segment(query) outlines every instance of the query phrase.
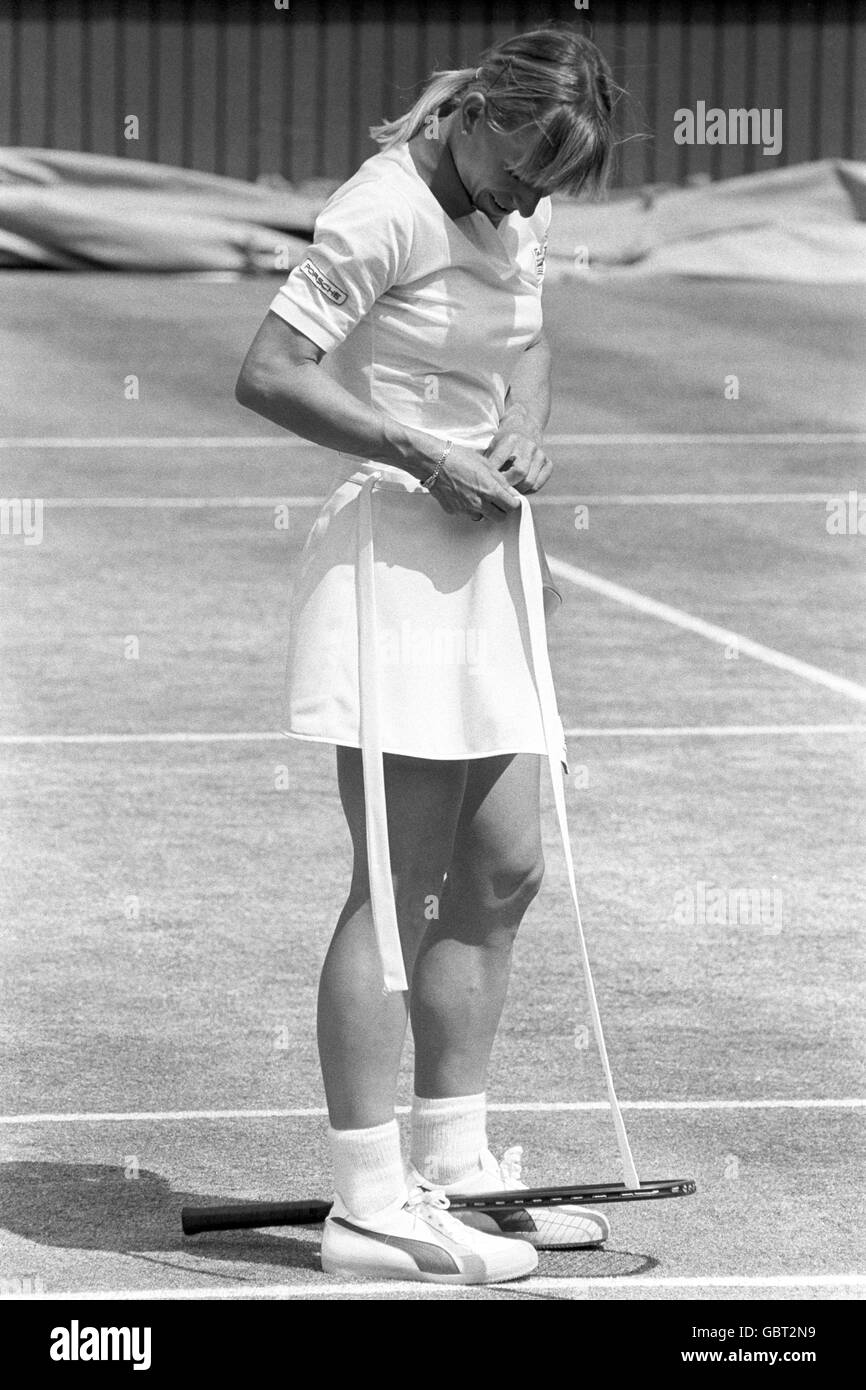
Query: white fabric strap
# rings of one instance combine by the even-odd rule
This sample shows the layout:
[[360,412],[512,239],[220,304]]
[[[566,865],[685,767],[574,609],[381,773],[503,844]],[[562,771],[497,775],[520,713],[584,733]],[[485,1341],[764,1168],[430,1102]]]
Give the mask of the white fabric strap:
[[[358,513],[356,581],[360,717],[369,882],[374,929],[382,967],[385,993],[408,989],[401,948],[391,874],[380,720],[372,510],[371,494],[382,475],[374,472],[361,484]],[[561,752],[564,742],[547,647],[542,578],[534,520],[529,500],[522,496],[519,526],[519,563],[529,629],[531,657],[545,740],[556,811],[578,931],[579,945],[593,1030],[602,1063],[626,1187],[637,1189],[640,1185],[616,1094],[602,1027],[580,913],[566,812]]]
[[557,817],[577,926],[580,951],[593,1030],[602,1063],[626,1187],[637,1189],[640,1184],[616,1094],[605,1042],[580,912],[566,813],[563,773],[559,752],[562,740],[562,727],[558,712],[547,644],[544,617],[543,591],[534,520],[529,502],[523,496],[519,535],[520,572],[525,596],[535,683],[540,706]]
[[381,733],[378,679],[378,652],[371,493],[381,475],[373,472],[362,484],[358,504],[356,583],[360,722],[369,885],[374,929],[381,962],[386,993],[408,990],[399,932],[391,873]]

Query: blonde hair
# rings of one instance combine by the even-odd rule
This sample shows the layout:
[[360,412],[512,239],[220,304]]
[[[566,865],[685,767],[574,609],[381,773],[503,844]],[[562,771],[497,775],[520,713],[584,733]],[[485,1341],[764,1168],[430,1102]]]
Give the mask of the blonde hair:
[[372,138],[386,149],[412,139],[432,117],[448,115],[470,91],[479,91],[486,98],[489,125],[495,130],[510,134],[533,127],[538,135],[511,170],[521,181],[549,192],[560,189],[575,195],[586,186],[600,192],[606,185],[615,142],[613,112],[616,96],[621,94],[599,49],[571,24],[556,24],[508,38],[485,51],[478,67],[436,71],[414,106],[401,117],[370,128]]

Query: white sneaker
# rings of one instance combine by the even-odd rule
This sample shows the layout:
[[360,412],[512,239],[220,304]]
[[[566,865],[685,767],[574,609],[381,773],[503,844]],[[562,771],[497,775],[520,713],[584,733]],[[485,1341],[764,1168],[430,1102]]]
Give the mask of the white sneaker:
[[[452,1216],[482,1232],[517,1238],[539,1249],[583,1248],[601,1246],[610,1234],[609,1222],[603,1214],[583,1206],[560,1205],[552,1207],[455,1209]],[[480,1170],[441,1189],[449,1195],[495,1192],[527,1188],[527,1184],[521,1181],[522,1146],[513,1146],[504,1153],[501,1164],[488,1149],[479,1155]],[[431,1191],[433,1184],[412,1169],[409,1179]]]
[[530,1274],[537,1267],[538,1257],[529,1246],[502,1239],[499,1233],[491,1235],[463,1224],[448,1213],[448,1200],[440,1190],[411,1187],[408,1196],[363,1221],[353,1216],[337,1196],[325,1223],[321,1251],[322,1269],[329,1274],[465,1285],[510,1280]]

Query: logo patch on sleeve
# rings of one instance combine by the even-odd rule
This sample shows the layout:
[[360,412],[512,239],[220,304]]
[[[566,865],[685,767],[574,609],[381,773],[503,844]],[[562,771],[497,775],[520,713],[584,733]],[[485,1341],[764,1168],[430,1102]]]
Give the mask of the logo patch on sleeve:
[[299,266],[300,271],[334,304],[343,304],[347,298],[347,293],[326,276],[322,272],[308,256]]

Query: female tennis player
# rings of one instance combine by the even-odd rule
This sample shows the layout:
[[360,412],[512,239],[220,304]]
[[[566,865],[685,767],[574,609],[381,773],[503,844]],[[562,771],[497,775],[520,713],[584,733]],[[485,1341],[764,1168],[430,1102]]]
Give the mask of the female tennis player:
[[[517,1149],[498,1162],[488,1148],[485,1124],[485,1074],[506,995],[515,933],[541,882],[540,757],[564,746],[547,664],[545,612],[557,604],[525,499],[547,483],[553,468],[541,441],[549,410],[550,353],[542,332],[541,285],[553,190],[602,186],[611,154],[613,82],[595,45],[566,24],[508,38],[489,50],[478,67],[437,72],[410,112],[371,131],[382,148],[333,194],[316,222],[313,245],[274,299],[241,369],[236,396],[244,406],[337,454],[333,488],[306,541],[293,591],[286,690],[286,734],[336,744],[338,789],[355,852],[351,885],[324,963],[319,990],[318,1043],[328,1107],[336,1199],[322,1237],[322,1266],[329,1273],[464,1284],[520,1277],[537,1266],[536,1247],[599,1245],[610,1232],[604,1216],[580,1206],[507,1218],[448,1211],[447,1194],[520,1187]],[[395,1113],[398,1069],[409,1017],[416,1047],[410,1154],[403,1156]]]

